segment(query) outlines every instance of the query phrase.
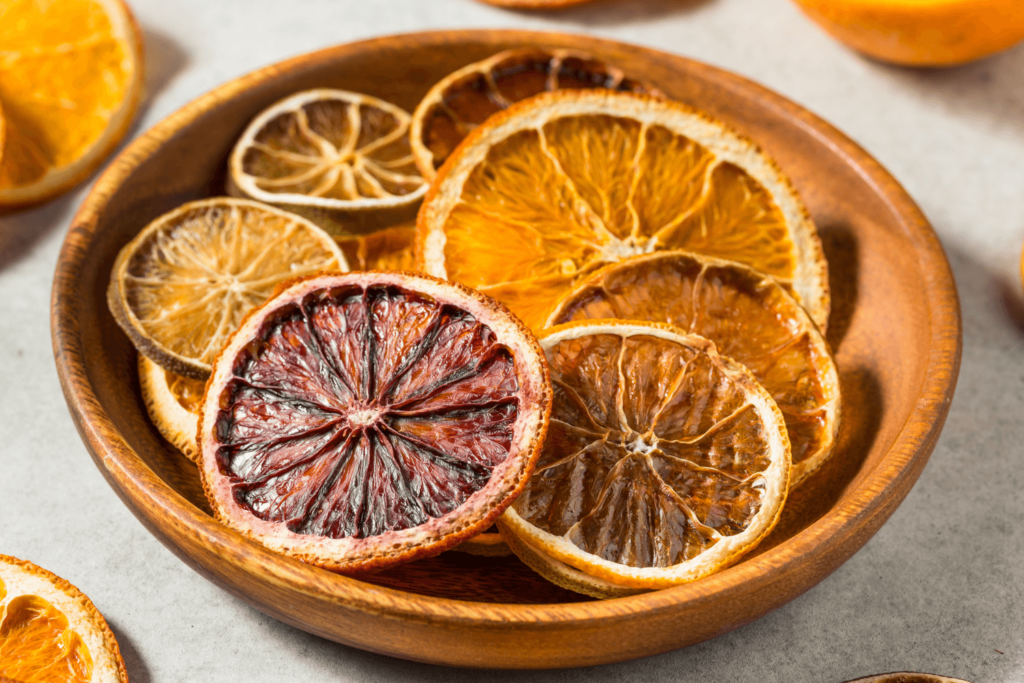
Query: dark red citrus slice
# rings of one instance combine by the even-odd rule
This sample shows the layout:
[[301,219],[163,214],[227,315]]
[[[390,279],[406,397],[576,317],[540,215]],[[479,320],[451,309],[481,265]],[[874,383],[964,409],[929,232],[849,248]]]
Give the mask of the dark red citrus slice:
[[202,407],[199,437],[202,476],[209,501],[220,520],[270,548],[332,570],[354,572],[377,569],[440,552],[486,529],[520,493],[531,473],[545,433],[551,405],[551,389],[542,350],[524,325],[493,299],[452,283],[404,272],[369,272],[315,276],[289,285],[251,315],[229,341],[216,362]]

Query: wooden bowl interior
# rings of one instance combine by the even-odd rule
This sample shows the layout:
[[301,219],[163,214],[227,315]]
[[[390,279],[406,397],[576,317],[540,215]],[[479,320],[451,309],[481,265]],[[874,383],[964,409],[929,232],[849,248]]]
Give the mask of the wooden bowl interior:
[[[671,97],[708,111],[758,141],[793,179],[818,226],[830,265],[833,309],[827,336],[835,351],[843,389],[843,421],[838,448],[831,462],[791,496],[776,531],[755,552],[762,553],[779,546],[824,516],[881,463],[909,417],[923,383],[931,334],[930,322],[920,303],[928,297],[914,240],[872,183],[807,122],[754,95],[740,80],[715,80],[682,60],[634,48],[581,38],[559,37],[545,41],[589,51],[652,83]],[[101,407],[139,459],[191,504],[209,513],[195,467],[166,443],[150,423],[139,393],[135,349],[117,327],[106,306],[105,292],[114,258],[121,247],[153,218],[187,201],[224,193],[224,167],[233,143],[251,118],[264,107],[298,90],[317,87],[339,88],[371,94],[412,110],[431,84],[456,68],[515,44],[495,33],[461,34],[458,40],[393,41],[378,49],[311,57],[263,80],[238,82],[235,92],[160,142],[114,192],[97,219],[95,238],[87,245],[80,284],[82,345],[88,351],[84,370]],[[587,599],[547,583],[513,558],[478,558],[451,552],[370,577],[368,581],[415,593],[456,599],[511,603],[579,602]]]

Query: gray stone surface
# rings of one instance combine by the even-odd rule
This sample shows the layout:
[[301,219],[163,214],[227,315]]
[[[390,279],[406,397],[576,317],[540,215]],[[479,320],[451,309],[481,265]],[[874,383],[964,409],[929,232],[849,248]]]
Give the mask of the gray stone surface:
[[[132,0],[147,39],[150,95],[135,134],[223,81],[289,56],[337,43],[394,32],[457,27],[522,27],[591,33],[691,56],[751,77],[810,108],[859,141],[902,181],[933,222],[953,263],[964,310],[964,353],[959,388],[943,435],[920,481],[888,523],[855,557],[808,594],[757,622],[699,646],[640,661],[582,671],[487,674],[494,681],[653,680],[835,682],[892,670],[922,670],[984,682],[1024,681],[1024,309],[1018,270],[1024,227],[1024,46],[971,66],[920,72],[865,61],[827,38],[786,0],[611,0],[549,16],[505,12],[465,0],[176,0]],[[132,682],[221,681],[470,681],[482,674],[428,667],[361,652],[311,636],[263,616],[195,574],[150,536],[121,503],[93,466],[67,414],[51,355],[48,317],[51,274],[72,214],[86,192],[84,187],[44,207],[0,220],[0,550],[41,564],[78,585],[105,613],[120,641]]]

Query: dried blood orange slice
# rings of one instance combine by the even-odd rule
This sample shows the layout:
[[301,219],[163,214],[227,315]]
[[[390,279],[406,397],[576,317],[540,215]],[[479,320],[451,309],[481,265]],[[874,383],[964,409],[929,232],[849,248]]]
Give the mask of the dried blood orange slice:
[[415,224],[411,222],[375,231],[363,235],[338,236],[336,240],[345,256],[347,262],[352,270],[402,270],[409,271],[415,269],[414,243],[415,239]]
[[783,414],[792,448],[791,487],[800,484],[831,455],[840,423],[840,389],[838,372],[826,341],[802,307],[771,277],[743,265],[675,250],[635,257],[598,271],[561,300],[547,323],[553,325],[584,319],[614,318],[663,322],[710,339],[721,353],[745,365],[773,398]]
[[500,525],[530,547],[582,573],[620,587],[656,589],[694,580],[727,566],[757,545],[775,525],[787,494],[791,454],[782,416],[770,397],[745,367],[719,354],[709,340],[660,324],[598,319],[553,327],[540,338],[549,363],[555,399],[548,434],[535,472],[522,496],[503,515]]
[[492,115],[519,101],[546,91],[562,89],[580,89],[599,88],[637,92],[656,92],[651,88],[626,76],[623,71],[585,53],[571,50],[531,47],[508,50],[462,68],[445,77],[431,88],[413,113],[410,134],[411,149],[419,169],[425,178],[432,180],[440,167],[465,136]]
[[151,420],[163,437],[191,460],[198,461],[196,442],[199,410],[206,382],[189,378],[170,372],[143,355],[139,353],[138,366],[141,394]]
[[422,206],[417,219],[417,258],[423,272],[461,282],[499,299],[534,329],[540,329],[558,298],[594,270],[627,257],[662,250],[682,249],[744,263],[771,275],[792,290],[822,330],[829,312],[827,269],[818,234],[794,188],[772,160],[747,139],[704,114],[679,103],[634,93],[599,90],[561,90],[538,95],[494,115],[471,133],[441,169]]
[[127,673],[116,640],[103,617],[88,598],[67,581],[29,562],[4,555],[0,555],[0,642],[0,680],[8,679],[22,683],[128,683]]
[[316,276],[289,285],[248,317],[218,357],[203,403],[199,433],[202,477],[209,501],[221,521],[274,550],[336,571],[353,572],[376,569],[440,552],[487,528],[521,491],[531,473],[545,433],[552,400],[543,353],[533,335],[498,303],[468,288],[411,273],[365,272]]

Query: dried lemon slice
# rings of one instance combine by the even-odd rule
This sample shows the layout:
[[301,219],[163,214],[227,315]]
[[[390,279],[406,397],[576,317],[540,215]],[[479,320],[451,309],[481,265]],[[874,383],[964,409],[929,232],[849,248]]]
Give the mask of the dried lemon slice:
[[265,109],[250,123],[235,146],[229,160],[229,193],[272,204],[307,217],[336,235],[345,235],[412,219],[428,185],[416,168],[409,141],[410,115],[397,106],[371,96],[339,90],[321,89],[299,92]]
[[537,467],[524,493],[502,517],[501,527],[537,551],[599,580],[625,588],[656,589],[694,580],[728,566],[757,545],[775,525],[787,494],[791,454],[782,416],[770,397],[745,367],[718,354],[712,342],[665,325],[611,320],[575,322],[547,330],[541,340],[550,368],[555,399],[547,437]]
[[172,373],[140,353],[138,363],[140,386],[143,400],[151,420],[163,437],[191,460],[197,462],[196,434],[198,429],[198,415],[204,389],[204,382]]

